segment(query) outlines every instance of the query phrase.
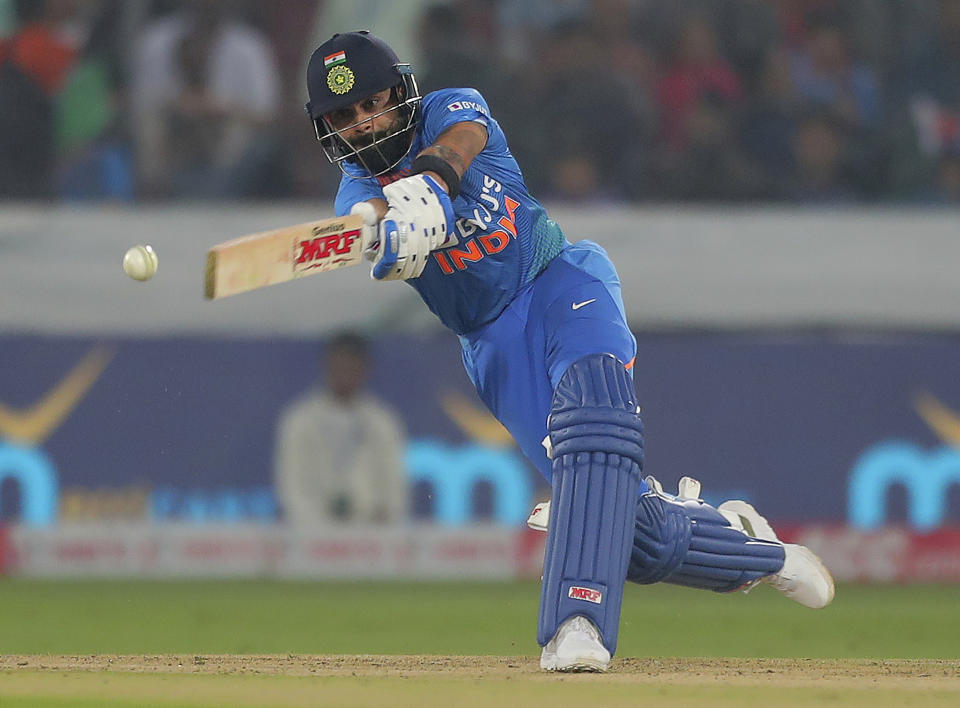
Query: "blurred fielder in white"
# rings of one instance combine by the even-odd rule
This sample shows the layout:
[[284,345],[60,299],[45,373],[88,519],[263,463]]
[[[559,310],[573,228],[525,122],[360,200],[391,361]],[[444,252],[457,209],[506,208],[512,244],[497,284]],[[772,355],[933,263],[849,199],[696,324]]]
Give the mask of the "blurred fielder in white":
[[364,390],[368,372],[369,356],[367,341],[355,334],[346,332],[330,338],[325,355],[325,388],[318,387],[292,402],[282,413],[277,429],[275,453],[275,483],[284,518],[289,523],[302,526],[346,522],[390,524],[402,523],[407,518],[408,488],[402,459],[404,435],[398,419],[385,405]]

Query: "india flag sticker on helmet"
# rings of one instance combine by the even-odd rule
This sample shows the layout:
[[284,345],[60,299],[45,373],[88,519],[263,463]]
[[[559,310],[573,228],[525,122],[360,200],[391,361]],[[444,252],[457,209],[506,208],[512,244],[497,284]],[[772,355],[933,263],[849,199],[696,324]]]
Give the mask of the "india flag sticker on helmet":
[[345,62],[346,59],[344,51],[339,51],[328,56],[324,58],[324,66],[327,67]]

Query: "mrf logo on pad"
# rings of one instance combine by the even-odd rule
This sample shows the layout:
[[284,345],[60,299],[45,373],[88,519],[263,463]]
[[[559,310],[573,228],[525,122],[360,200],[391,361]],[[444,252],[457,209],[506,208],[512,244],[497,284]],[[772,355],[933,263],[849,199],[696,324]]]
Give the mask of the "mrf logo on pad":
[[574,599],[586,601],[596,604],[601,604],[602,602],[603,595],[601,591],[589,588],[578,586],[570,586],[568,593],[568,597]]

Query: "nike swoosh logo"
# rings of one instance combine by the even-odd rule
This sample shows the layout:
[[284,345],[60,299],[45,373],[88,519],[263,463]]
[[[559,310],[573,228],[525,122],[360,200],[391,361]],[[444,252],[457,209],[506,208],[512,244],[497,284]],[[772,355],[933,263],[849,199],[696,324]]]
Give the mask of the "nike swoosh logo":
[[596,297],[579,303],[572,303],[572,310],[577,310],[587,305],[596,301]]
[[28,445],[38,445],[44,442],[82,400],[90,388],[96,381],[114,355],[112,348],[100,346],[90,351],[84,359],[74,367],[70,374],[39,400],[26,410],[19,411],[0,402],[0,437]]
[[948,408],[929,393],[922,393],[915,398],[915,408],[928,426],[946,443],[955,447],[960,447],[960,416]]
[[503,448],[512,446],[515,442],[510,434],[497,419],[484,409],[476,406],[464,396],[457,392],[450,392],[442,397],[441,404],[443,409],[460,429],[472,439],[494,447]]

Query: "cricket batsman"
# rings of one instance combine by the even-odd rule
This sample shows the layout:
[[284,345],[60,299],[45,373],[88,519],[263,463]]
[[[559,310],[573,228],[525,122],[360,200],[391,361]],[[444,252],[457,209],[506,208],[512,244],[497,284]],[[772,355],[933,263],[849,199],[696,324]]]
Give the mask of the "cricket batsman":
[[632,377],[637,345],[627,325],[617,272],[603,249],[589,240],[571,243],[528,191],[505,136],[481,95],[472,88],[450,88],[421,96],[413,72],[384,41],[365,31],[336,34],[313,53],[307,69],[308,114],[325,154],[343,173],[335,203],[336,215],[359,214],[365,219],[364,240],[375,280],[406,280],[420,295],[430,310],[459,337],[464,365],[481,398],[553,487],[550,504],[539,507],[530,524],[548,530],[537,631],[543,670],[605,671],[616,649],[624,582],[665,582],[722,592],[746,589],[763,580],[806,607],[823,608],[834,598],[833,578],[808,548],[780,542],[765,519],[743,501],[730,501],[715,508],[699,500],[699,482],[684,477],[677,496],[666,494],[654,477],[643,478],[643,430]]

